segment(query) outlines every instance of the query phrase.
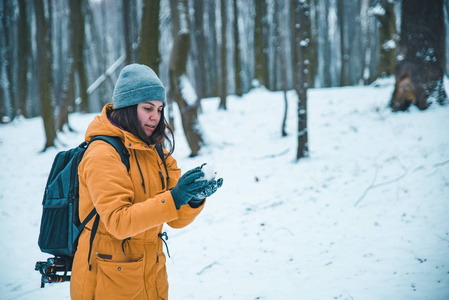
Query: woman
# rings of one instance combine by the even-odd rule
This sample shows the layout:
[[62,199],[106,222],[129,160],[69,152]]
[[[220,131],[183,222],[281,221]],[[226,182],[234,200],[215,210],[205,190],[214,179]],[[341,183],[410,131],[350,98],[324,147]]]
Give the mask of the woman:
[[86,132],[86,141],[90,141],[96,135],[118,136],[124,143],[129,153],[130,168],[128,172],[117,151],[105,141],[95,141],[88,148],[79,167],[79,188],[80,196],[79,213],[81,221],[95,208],[100,220],[92,247],[91,255],[89,256],[91,231],[94,221],[90,221],[80,236],[72,268],[71,287],[71,299],[168,299],[168,287],[161,229],[165,223],[174,228],[181,228],[191,223],[204,207],[204,198],[211,195],[221,186],[221,182],[201,180],[203,173],[200,167],[190,170],[180,177],[181,172],[172,156],[173,147],[170,152],[164,151],[166,169],[154,146],[167,140],[166,128],[173,139],[173,134],[164,117],[165,97],[165,89],[156,74],[147,66],[136,64],[125,66],[121,72],[114,89],[113,103],[105,105],[100,116],[95,117]]

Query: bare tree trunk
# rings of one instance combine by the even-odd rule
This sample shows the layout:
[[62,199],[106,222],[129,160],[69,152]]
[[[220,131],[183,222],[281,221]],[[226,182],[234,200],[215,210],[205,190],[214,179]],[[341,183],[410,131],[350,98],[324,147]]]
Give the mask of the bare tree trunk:
[[204,95],[204,84],[206,72],[205,67],[205,63],[206,47],[204,37],[204,16],[203,1],[199,0],[195,0],[194,3],[195,16],[194,21],[194,36],[197,47],[194,61],[195,77],[195,81],[196,91],[198,99],[197,101],[201,101]]
[[317,12],[316,14],[317,7],[316,0],[310,0],[310,17],[311,29],[309,47],[309,67],[308,65],[309,75],[308,73],[309,87],[311,88],[315,86],[315,78],[318,71],[318,42],[317,29],[318,25],[317,20]]
[[169,69],[170,89],[170,95],[177,103],[181,114],[182,124],[191,152],[190,157],[196,156],[201,146],[202,140],[200,125],[197,117],[198,111],[198,102],[195,94],[193,97],[194,90],[187,75],[186,68],[190,44],[190,27],[187,9],[187,5],[186,0],[170,0],[174,37],[173,47],[170,59]]
[[331,50],[331,37],[329,33],[329,17],[328,19],[329,12],[328,1],[322,0],[317,0],[317,24],[318,34],[317,32],[318,40],[318,51],[319,51],[317,60],[318,66],[318,72],[320,75],[320,87],[329,87],[333,85],[332,70],[332,63],[331,54],[336,55]]
[[288,90],[286,61],[285,48],[286,39],[284,31],[281,29],[279,20],[287,16],[280,10],[280,6],[277,0],[274,4],[275,6],[274,10],[275,14],[274,16],[275,36],[275,45],[276,49],[277,57],[276,63],[279,64],[281,72],[282,88],[284,95],[284,111],[281,129],[281,134],[283,137],[287,136],[286,127],[288,108],[287,90]]
[[363,43],[363,38],[361,20],[361,13],[362,1],[352,0],[356,3],[352,5],[357,9],[351,14],[355,15],[355,19],[354,26],[356,29],[354,33],[349,36],[354,36],[357,38],[351,39],[354,41],[350,47],[351,51],[350,56],[355,58],[353,63],[351,65],[351,71],[353,74],[351,80],[351,85],[357,85],[363,79],[363,75],[364,69],[363,70],[365,56],[364,52]]
[[[3,71],[4,67],[3,58],[5,55],[5,51],[6,45],[5,41],[6,29],[3,24],[4,24],[3,18],[6,18],[5,13],[4,2],[0,2],[0,55],[1,59],[0,60],[0,78],[2,78]],[[4,84],[5,84],[4,80],[0,80],[0,124],[9,122],[9,115],[6,100],[7,102],[7,98]]]
[[66,27],[63,20],[66,20],[67,15],[63,16],[62,14],[57,13],[53,15],[52,23],[54,24],[52,30],[52,34],[54,37],[52,42],[54,58],[53,61],[54,66],[52,71],[53,75],[53,87],[54,85],[53,94],[53,99],[56,99],[55,111],[56,119],[56,128],[58,128],[59,103],[62,98],[63,89],[64,73],[64,69],[65,63],[68,59],[67,53],[70,48],[66,50],[64,46],[63,46],[67,36],[66,31],[71,32]]
[[20,112],[24,117],[29,117],[27,109],[28,87],[28,62],[30,55],[31,47],[30,32],[30,28],[28,22],[28,17],[26,5],[26,0],[18,0],[19,7],[18,36],[18,57],[20,58],[17,63],[18,63],[18,98]]
[[140,59],[141,63],[147,65],[153,69],[155,73],[159,75],[159,65],[161,61],[161,58],[159,50],[159,26],[160,0],[144,0],[143,5],[141,22],[140,43],[140,48],[141,52]]
[[131,4],[130,0],[122,0],[122,11],[123,29],[124,45],[126,56],[126,64],[130,64],[133,63],[132,46],[131,34],[130,17],[130,8]]
[[347,14],[345,14],[345,0],[337,0],[338,21],[340,29],[340,45],[341,59],[340,82],[340,86],[347,86],[351,84],[348,74],[350,70],[349,67],[349,63],[350,57],[348,49],[349,43],[348,31],[346,27],[349,24],[346,24],[345,19],[347,18]]
[[[6,114],[6,104],[5,99],[3,86],[0,85],[0,124],[7,123],[9,122],[8,118]],[[0,64],[0,71],[2,70],[2,66]]]
[[50,29],[51,27],[45,16],[43,0],[34,0],[36,17],[36,33],[38,58],[37,62],[39,73],[38,79],[39,83],[39,94],[41,106],[41,113],[44,125],[46,137],[45,145],[43,151],[50,147],[54,146],[54,141],[56,137],[55,124],[53,113],[52,98],[51,90],[52,84],[52,63]]
[[[64,77],[62,85],[61,99],[59,100],[56,127],[58,131],[62,131],[66,123],[70,131],[72,131],[70,126],[68,122],[68,117],[70,108],[69,107],[72,103],[75,97],[75,70],[73,52],[69,49],[66,62],[64,66]],[[71,32],[71,40],[74,39],[73,35],[74,35],[72,27]]]
[[271,43],[270,29],[270,25],[268,21],[268,5],[269,5],[267,0],[262,0],[262,24],[263,32],[262,36],[263,44],[263,72],[264,80],[266,84],[265,86],[269,89],[273,89],[270,71],[269,72],[270,66],[270,58],[269,53],[270,49],[269,46]]
[[74,101],[76,95],[75,90],[75,75],[78,73],[80,80],[80,93],[81,99],[87,99],[87,81],[84,68],[84,50],[84,17],[82,16],[81,7],[83,1],[69,1],[69,18],[70,44],[66,61],[64,65],[64,76],[62,86],[61,98],[58,102],[57,126],[57,130],[62,131],[65,124],[67,124],[69,130],[72,131],[69,122],[68,116]]
[[209,48],[208,55],[208,66],[206,70],[208,74],[206,77],[208,83],[207,86],[208,96],[213,96],[211,97],[219,96],[220,92],[219,77],[219,63],[218,54],[219,52],[217,40],[216,15],[215,0],[209,0],[210,2],[207,9],[208,11],[208,18],[209,38],[205,41],[207,50]]
[[234,53],[235,67],[234,71],[235,77],[235,83],[236,95],[241,96],[243,95],[242,86],[242,77],[241,73],[242,71],[241,67],[240,48],[239,36],[238,15],[238,5],[237,0],[233,0],[234,21],[233,25],[234,37]]
[[[379,65],[381,45],[379,44],[380,38],[379,39],[380,32],[379,27],[380,23],[374,12],[378,10],[374,8],[378,5],[378,0],[368,0],[362,4],[361,24],[364,30],[362,30],[363,40],[363,48],[362,53],[365,53],[362,67],[363,73],[363,82],[366,86],[372,83],[379,77],[380,71]],[[394,73],[395,48],[394,50],[391,65],[390,67],[393,71],[390,75]],[[398,40],[395,36],[393,40]]]
[[414,0],[409,0],[402,3],[401,36],[399,47],[399,53],[396,59],[396,83],[390,104],[393,111],[403,110],[407,110],[412,103],[422,110],[426,109],[434,99],[441,104],[447,102],[447,96],[444,89],[443,80],[445,61],[445,30],[443,6],[443,0],[424,1]]
[[384,14],[376,15],[380,23],[380,58],[378,76],[379,77],[389,76],[394,74],[394,68],[396,45],[396,41],[395,37],[396,33],[396,20],[394,12],[394,3],[387,0],[381,0],[380,2],[384,10]]
[[[83,8],[86,4],[84,3],[88,0],[79,0],[79,1],[69,1],[72,6],[72,8],[76,22],[74,23],[76,34],[77,39],[76,39],[74,47],[74,57],[75,67],[78,75],[79,83],[79,94],[81,99],[80,110],[83,112],[90,112],[89,103],[89,98],[87,92],[88,85],[84,51],[85,45],[85,18],[83,12]],[[71,4],[73,2],[76,4]]]
[[[3,85],[0,81],[0,124],[1,124],[9,122],[9,118],[7,113],[6,100],[5,92],[3,86]],[[0,74],[3,74],[3,65],[4,64],[0,63]],[[2,39],[0,34],[0,52],[1,54]],[[0,25],[0,33],[2,32],[1,23]]]
[[4,1],[3,6],[3,15],[0,16],[0,20],[2,21],[4,30],[4,47],[2,55],[5,55],[2,59],[5,66],[8,83],[7,87],[10,97],[11,109],[9,112],[12,121],[17,113],[17,102],[16,95],[14,89],[15,85],[13,71],[14,66],[13,45],[13,41],[11,41],[11,35],[13,24],[14,8],[14,2],[10,1]]
[[[86,10],[86,23],[88,23],[90,28],[91,40],[90,44],[92,48],[93,47],[95,55],[95,62],[96,74],[100,75],[104,73],[108,66],[106,59],[106,54],[108,53],[103,53],[101,46],[101,39],[98,30],[101,29],[98,22],[102,22],[94,19],[92,7],[89,1],[87,1],[85,6]],[[108,89],[106,84],[101,84],[101,89],[99,93],[98,93],[100,109],[108,102],[112,93],[112,88]]]
[[[445,10],[444,13],[445,19],[446,29],[449,28],[449,1],[446,0],[444,3]],[[449,38],[446,38],[446,62],[449,58]],[[446,68],[445,73],[449,78],[449,64],[446,64]]]
[[269,80],[268,79],[268,68],[267,70],[268,62],[267,55],[265,47],[264,36],[264,18],[266,18],[266,0],[254,0],[255,4],[255,14],[254,43],[255,55],[254,74],[254,78],[259,80],[260,84],[268,87]]
[[291,23],[292,37],[292,65],[295,66],[293,71],[295,87],[298,97],[298,132],[297,136],[298,140],[297,159],[304,157],[308,157],[309,153],[308,142],[307,115],[308,66],[308,55],[310,36],[310,17],[308,0],[304,1],[300,1],[290,0]]
[[227,39],[226,35],[227,31],[227,18],[226,9],[227,9],[226,5],[225,0],[221,0],[221,19],[222,23],[221,30],[221,35],[222,39],[221,44],[221,50],[220,54],[221,58],[221,88],[219,108],[225,110],[227,109],[226,97],[227,99],[227,53],[226,49],[227,43]]

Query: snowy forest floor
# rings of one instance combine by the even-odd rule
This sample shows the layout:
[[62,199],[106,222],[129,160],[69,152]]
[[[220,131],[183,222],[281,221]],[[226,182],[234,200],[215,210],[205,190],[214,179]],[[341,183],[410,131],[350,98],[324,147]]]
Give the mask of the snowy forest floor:
[[[310,157],[296,162],[296,98],[290,90],[287,129],[289,136],[281,138],[281,124],[284,106],[283,93],[256,89],[241,98],[229,96],[227,111],[218,111],[218,98],[204,99],[200,121],[207,144],[197,158],[188,158],[189,152],[178,117],[176,125],[176,149],[174,155],[183,171],[206,162],[214,165],[224,180],[224,186],[206,202],[206,206],[194,223],[183,229],[166,228],[171,258],[167,258],[170,299],[419,299],[449,299],[449,106],[432,105],[426,112],[411,106],[410,112],[392,113],[387,107],[393,88],[389,82],[383,85],[309,90],[308,117]],[[0,299],[69,299],[69,283],[52,284],[40,289],[40,275],[34,269],[35,262],[50,257],[39,250],[37,243],[41,213],[41,200],[46,179],[56,152],[79,144],[93,115],[72,114],[70,121],[76,132],[61,133],[60,139],[65,145],[39,154],[44,144],[42,119],[18,120],[0,127]]]

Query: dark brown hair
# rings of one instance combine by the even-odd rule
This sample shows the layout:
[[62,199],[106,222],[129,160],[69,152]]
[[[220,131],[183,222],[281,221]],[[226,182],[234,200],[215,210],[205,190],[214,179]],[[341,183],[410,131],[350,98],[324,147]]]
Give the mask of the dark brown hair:
[[150,137],[147,136],[141,126],[137,116],[137,105],[138,104],[126,107],[110,111],[108,114],[108,118],[115,124],[139,138],[144,142],[149,145],[154,144],[162,144],[166,141],[168,142],[170,148],[169,153],[172,154],[174,150],[174,144],[175,146],[173,130],[165,119],[164,114],[165,109],[162,109],[161,114],[161,118],[159,123]]

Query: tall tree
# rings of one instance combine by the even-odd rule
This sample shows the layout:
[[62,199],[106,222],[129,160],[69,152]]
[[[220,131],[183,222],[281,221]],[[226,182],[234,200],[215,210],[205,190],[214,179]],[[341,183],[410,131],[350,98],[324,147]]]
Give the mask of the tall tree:
[[194,6],[195,16],[193,21],[194,23],[193,36],[195,40],[196,48],[193,61],[195,72],[195,85],[198,101],[201,101],[204,95],[204,83],[206,75],[205,61],[206,51],[204,35],[204,11],[203,7],[204,5],[203,1],[199,0],[194,0]]
[[219,109],[223,109],[226,110],[227,108],[226,97],[227,99],[227,53],[226,49],[227,45],[227,13],[226,0],[221,0],[221,19],[222,23],[221,28],[221,49],[220,53],[221,69],[221,81],[220,98]]
[[268,52],[265,46],[265,42],[266,38],[264,36],[265,31],[264,28],[264,24],[266,23],[267,13],[267,7],[266,0],[254,0],[255,5],[254,44],[254,53],[255,57],[254,70],[254,78],[259,80],[260,84],[268,87],[269,80],[268,79]]
[[[338,0],[337,4],[338,22],[340,29],[339,35],[341,64],[340,73],[338,77],[341,86],[345,86],[357,84],[359,80],[363,75],[364,55],[362,49],[361,18],[360,14],[362,1],[356,0]],[[331,47],[331,54],[330,58],[332,59],[332,44]],[[331,14],[331,10],[327,13]]]
[[[445,9],[444,16],[445,14],[445,19],[446,29],[448,29],[449,27],[449,1],[446,0],[444,4]],[[446,38],[446,60],[449,59],[449,38]],[[447,63],[446,65],[446,76],[448,76],[449,78],[449,66]],[[447,32],[446,33],[447,35]]]
[[89,103],[87,89],[88,89],[84,50],[85,46],[85,18],[83,12],[83,8],[85,4],[85,0],[78,1],[69,1],[69,16],[70,46],[67,55],[67,59],[64,66],[64,76],[62,90],[62,98],[58,101],[59,111],[57,121],[57,129],[61,131],[66,123],[71,131],[70,125],[68,123],[68,115],[74,103],[75,95],[75,86],[76,88],[75,79],[76,75],[78,75],[79,83],[79,93],[81,101],[80,106],[82,112],[89,112]]
[[[78,53],[75,49],[78,37],[77,35],[76,28],[77,17],[73,6],[78,4],[72,0],[69,4],[68,14],[69,14],[68,22],[69,34],[69,45],[66,59],[63,66],[60,67],[63,69],[63,76],[61,94],[58,98],[58,112],[56,120],[56,130],[62,131],[64,125],[68,125],[69,130],[72,130],[68,122],[68,117],[70,109],[70,106],[74,104],[75,94],[75,76],[76,70],[75,53]],[[61,44],[59,48],[63,48]]]
[[298,141],[297,154],[297,159],[304,157],[308,157],[309,152],[308,141],[307,114],[307,106],[308,76],[309,55],[310,29],[310,16],[308,0],[300,1],[290,0],[291,25],[292,39],[292,64],[294,67],[293,73],[294,81],[294,88],[298,97],[298,130],[297,137]]
[[[379,66],[381,46],[379,43],[379,39],[381,28],[379,28],[380,22],[376,15],[381,14],[383,9],[379,6],[379,0],[368,0],[363,2],[360,15],[361,21],[363,41],[362,46],[362,53],[364,53],[364,59],[362,67],[363,73],[363,82],[366,86],[372,83],[384,72],[379,72]],[[393,73],[389,73],[394,75],[394,66],[395,50],[393,50],[393,59],[390,67]],[[392,46],[392,44],[387,42],[388,46]],[[396,35],[393,40],[397,40]],[[360,78],[356,79],[360,82]],[[396,45],[394,45],[395,49]]]
[[345,2],[348,1],[341,0],[337,0],[337,8],[338,22],[340,30],[340,46],[341,58],[340,81],[340,86],[345,86],[350,85],[349,72],[350,74],[349,63],[350,59],[349,50],[349,40],[350,38],[347,33],[348,33],[347,22],[346,22],[348,14],[345,11]]
[[141,63],[147,65],[153,69],[155,73],[159,75],[159,65],[161,61],[161,58],[159,50],[159,26],[160,0],[144,0],[143,4],[141,21],[140,42],[140,52],[141,50],[140,61]]
[[207,95],[215,97],[215,96],[219,96],[220,92],[219,75],[219,65],[220,61],[218,57],[219,50],[217,40],[217,33],[216,18],[217,20],[216,11],[216,0],[209,0],[209,5],[207,5],[207,12],[208,20],[207,24],[208,32],[208,37],[205,42],[207,47],[205,48],[209,50],[207,56],[208,58],[206,63],[207,67],[206,69],[208,74],[206,77],[207,87]]
[[396,58],[396,82],[390,105],[393,111],[403,110],[407,110],[412,103],[422,110],[426,109],[434,99],[441,104],[447,101],[447,97],[443,83],[443,79],[445,64],[445,30],[443,6],[443,0],[420,1],[418,0],[408,0],[402,2],[401,21],[401,32],[399,46],[399,53]]
[[309,57],[309,67],[308,65],[309,75],[308,77],[309,81],[309,87],[315,87],[315,76],[317,75],[318,67],[318,36],[317,31],[318,23],[316,9],[317,11],[316,5],[317,7],[316,0],[311,0],[309,4],[310,4],[310,23],[311,25],[310,30],[310,34],[309,51],[308,49]]
[[19,7],[18,36],[18,57],[20,58],[18,61],[18,77],[17,84],[19,88],[18,91],[18,96],[19,108],[21,112],[25,117],[29,117],[27,109],[28,85],[28,61],[30,56],[31,50],[30,29],[28,21],[28,16],[26,4],[26,0],[18,0]]
[[330,32],[329,27],[333,28],[329,24],[329,18],[328,18],[330,6],[328,4],[329,1],[321,0],[317,0],[316,13],[318,44],[318,51],[317,58],[319,78],[318,84],[321,88],[322,86],[327,87],[331,86],[335,84],[333,76],[332,58],[332,54],[337,54],[331,50],[332,46],[332,36],[330,36]]
[[[0,80],[0,124],[5,123],[9,121],[8,110],[6,102],[6,95],[3,83],[3,80]],[[0,78],[2,77],[4,66],[3,58],[4,56],[4,45],[5,43],[4,38],[4,34],[5,30],[3,27],[3,22],[0,21]],[[0,19],[4,14],[4,10],[3,3],[0,3]]]
[[381,5],[382,10],[375,14],[378,19],[380,24],[379,32],[380,30],[380,57],[379,66],[378,77],[394,75],[394,68],[396,45],[396,20],[394,10],[395,5],[393,1],[389,0],[380,0],[379,4]]
[[81,112],[89,112],[89,98],[87,92],[88,85],[84,51],[85,45],[85,20],[84,7],[87,0],[81,0],[77,1],[69,1],[69,5],[74,15],[74,21],[73,25],[76,33],[76,39],[73,46],[74,54],[74,62],[78,77],[79,83],[79,95],[81,99],[80,108]]
[[[7,123],[9,120],[9,116],[8,118],[7,111],[6,102],[4,89],[2,84],[0,84],[0,124],[5,123]],[[3,70],[3,65],[4,64],[0,63],[0,74],[2,74]],[[1,46],[1,41],[0,44]]]
[[240,50],[239,33],[239,29],[238,20],[239,22],[238,13],[238,5],[237,0],[233,0],[234,22],[233,21],[234,41],[234,69],[235,85],[236,95],[241,96],[242,96],[243,93],[242,88],[242,77]]
[[285,51],[285,44],[287,39],[285,30],[282,30],[280,23],[280,20],[285,19],[287,15],[284,10],[279,9],[282,7],[278,1],[275,1],[274,4],[275,5],[274,9],[275,15],[274,14],[275,38],[275,44],[277,61],[276,62],[280,67],[282,86],[284,97],[284,111],[282,124],[281,129],[281,136],[287,136],[286,127],[287,116],[288,110],[288,103],[287,92],[288,88],[287,69],[287,62]]
[[[101,42],[102,38],[99,32],[101,29],[101,18],[94,18],[94,13],[91,2],[87,0],[85,4],[86,16],[86,23],[89,27],[89,35],[90,37],[89,42],[86,38],[86,42],[90,47],[93,51],[89,62],[91,66],[91,70],[94,74],[94,78],[101,77],[105,72],[108,66],[106,57],[108,53],[102,49]],[[101,83],[96,90],[98,90],[97,97],[97,107],[96,111],[100,110],[105,104],[109,102],[110,97],[113,90],[113,83],[109,89],[108,83],[111,81],[110,78],[111,73],[107,73],[105,79]],[[88,90],[88,94],[91,95],[93,94],[95,90],[90,91]]]
[[51,18],[46,18],[44,8],[44,4],[43,0],[34,0],[36,18],[36,31],[37,53],[37,67],[39,71],[38,82],[39,80],[39,94],[42,118],[43,120],[46,137],[45,145],[43,151],[50,147],[54,146],[54,141],[56,137],[55,124],[53,112],[51,88],[52,90],[52,55],[50,22]]
[[14,87],[15,85],[13,68],[15,60],[14,59],[14,52],[12,36],[13,28],[13,20],[14,16],[15,4],[13,1],[3,1],[2,5],[3,13],[0,17],[3,27],[4,32],[2,33],[4,41],[2,57],[3,62],[6,67],[6,78],[8,82],[6,85],[6,89],[8,90],[11,106],[8,113],[12,119],[16,116],[17,112],[17,102]]
[[122,9],[123,31],[124,45],[126,56],[126,64],[130,64],[134,62],[133,60],[132,41],[132,37],[131,18],[130,13],[131,15],[131,1],[129,0],[122,0]]
[[187,9],[187,0],[170,0],[170,5],[172,14],[173,32],[174,38],[169,65],[170,96],[175,100],[181,113],[181,119],[185,135],[191,151],[190,157],[197,156],[203,140],[198,119],[198,107],[199,103],[196,95],[186,71],[186,68],[190,46],[190,26]]

